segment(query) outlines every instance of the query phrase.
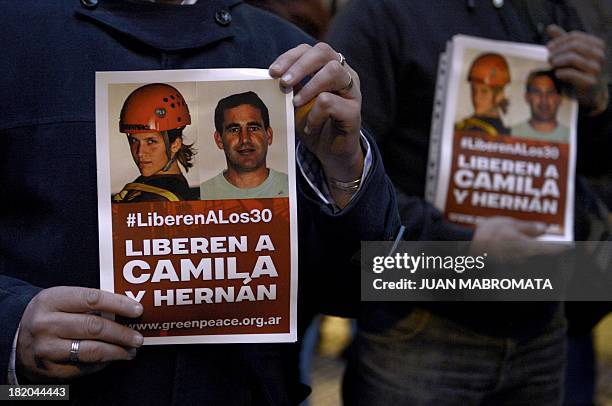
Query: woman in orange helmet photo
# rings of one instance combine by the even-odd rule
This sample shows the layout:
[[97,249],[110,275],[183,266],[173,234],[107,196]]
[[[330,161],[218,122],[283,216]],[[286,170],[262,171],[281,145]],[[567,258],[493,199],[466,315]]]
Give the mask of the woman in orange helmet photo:
[[471,99],[474,110],[474,114],[456,124],[456,130],[485,132],[490,135],[510,135],[510,129],[505,126],[501,119],[500,112],[505,113],[509,104],[504,92],[504,88],[510,81],[510,71],[506,59],[501,55],[493,53],[486,53],[478,56],[470,67],[467,80],[470,84],[471,92]]
[[181,170],[180,165],[187,171],[193,166],[192,160],[195,153],[193,146],[183,143],[183,129],[192,123],[188,107],[183,97],[177,89],[169,85],[156,83],[142,86],[132,92],[125,101],[121,110],[119,126],[120,132],[126,134],[132,156],[141,174],[137,179],[127,185],[112,198],[114,203],[131,203],[147,201],[177,201],[190,199],[191,195],[188,183]]

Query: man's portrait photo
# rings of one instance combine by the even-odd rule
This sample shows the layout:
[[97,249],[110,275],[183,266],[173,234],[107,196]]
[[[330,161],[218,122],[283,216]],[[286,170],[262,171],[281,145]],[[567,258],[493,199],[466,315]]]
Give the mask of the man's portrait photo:
[[568,127],[559,122],[558,116],[558,112],[562,102],[562,98],[559,80],[555,76],[552,70],[538,70],[530,73],[526,82],[524,98],[529,106],[530,112],[530,118],[512,127],[512,135],[518,137],[554,142],[565,143],[569,142],[570,131]]
[[270,114],[267,106],[255,92],[249,91],[230,95],[218,101],[214,111],[214,141],[217,148],[225,155],[226,167],[214,177],[203,182],[200,187],[200,199],[230,199],[287,197],[289,193],[288,188],[288,178],[287,174],[269,167],[267,159],[268,155],[268,149],[272,147],[274,139],[274,131],[270,123]]

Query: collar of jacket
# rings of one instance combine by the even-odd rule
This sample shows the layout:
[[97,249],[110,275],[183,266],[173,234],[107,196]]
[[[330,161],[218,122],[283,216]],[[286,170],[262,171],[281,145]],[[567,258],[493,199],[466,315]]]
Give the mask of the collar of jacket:
[[80,0],[74,0],[74,11],[77,18],[82,18],[95,22],[104,29],[117,32],[162,51],[177,51],[200,48],[221,40],[235,36],[235,30],[232,22],[223,26],[218,21],[218,13],[225,11],[231,12],[231,8],[241,2],[241,0],[201,0],[192,5],[181,6],[166,4],[143,2],[132,2],[125,0],[100,0],[95,8],[89,9],[82,6]]

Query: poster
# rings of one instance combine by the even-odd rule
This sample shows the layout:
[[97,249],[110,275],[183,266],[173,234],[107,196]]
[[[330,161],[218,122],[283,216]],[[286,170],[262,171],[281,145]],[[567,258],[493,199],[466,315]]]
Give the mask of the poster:
[[508,216],[523,220],[546,223],[546,231],[541,239],[555,241],[573,241],[573,216],[576,145],[577,102],[567,95],[565,88],[555,77],[547,63],[548,54],[545,47],[533,45],[487,40],[459,35],[454,37],[441,61],[432,129],[428,175],[427,198],[443,211],[448,221],[473,227],[488,216]]
[[294,149],[294,126],[292,94],[282,89],[277,81],[270,78],[266,70],[248,69],[100,72],[96,74],[96,124],[101,288],[131,297],[144,305],[144,314],[139,320],[118,320],[143,334],[146,344],[288,342],[296,341],[297,287],[297,230]]

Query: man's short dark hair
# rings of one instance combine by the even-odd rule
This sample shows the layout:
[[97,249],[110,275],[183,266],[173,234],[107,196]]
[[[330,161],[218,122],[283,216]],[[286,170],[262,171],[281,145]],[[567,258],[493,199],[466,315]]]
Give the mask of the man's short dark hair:
[[251,91],[247,92],[231,95],[220,100],[215,109],[215,127],[216,131],[222,134],[223,130],[224,112],[229,109],[237,107],[241,105],[250,105],[256,108],[260,111],[265,129],[269,129],[269,115],[268,108],[255,92]]
[[553,70],[539,70],[537,71],[532,71],[528,76],[526,83],[526,92],[529,92],[533,82],[536,78],[544,76],[548,77],[552,82],[555,88],[556,92],[560,94],[562,89],[562,85],[558,78],[555,75]]

